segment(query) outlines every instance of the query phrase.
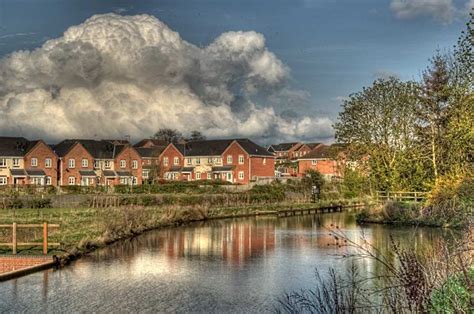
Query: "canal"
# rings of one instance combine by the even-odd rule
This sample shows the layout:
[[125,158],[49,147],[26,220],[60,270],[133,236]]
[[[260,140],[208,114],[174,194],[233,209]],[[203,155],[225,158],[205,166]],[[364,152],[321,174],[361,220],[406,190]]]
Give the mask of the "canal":
[[[141,311],[156,312],[257,312],[272,310],[278,297],[285,293],[315,286],[314,274],[316,267],[324,273],[331,266],[340,272],[344,272],[349,262],[337,256],[345,252],[346,248],[335,245],[335,241],[329,234],[327,227],[336,226],[357,242],[363,236],[374,245],[384,251],[389,250],[390,236],[402,243],[410,243],[426,247],[441,237],[453,237],[452,231],[429,228],[404,228],[379,225],[357,226],[353,213],[345,212],[291,217],[285,218],[263,217],[207,221],[182,227],[151,231],[132,239],[118,243],[97,251],[60,270],[48,270],[6,282],[0,283],[0,311],[53,312],[89,311],[100,312],[108,311],[119,312]],[[376,272],[377,266],[370,260],[361,259],[357,262],[362,272]]]

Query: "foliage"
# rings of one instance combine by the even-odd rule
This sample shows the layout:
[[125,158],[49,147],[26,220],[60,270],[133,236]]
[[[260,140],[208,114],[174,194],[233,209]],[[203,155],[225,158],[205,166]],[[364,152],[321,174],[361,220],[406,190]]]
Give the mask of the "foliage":
[[468,313],[471,308],[470,302],[471,298],[470,284],[474,282],[474,267],[470,267],[468,281],[462,273],[455,274],[450,277],[438,288],[433,291],[431,297],[431,312],[440,313],[458,313],[463,312]]
[[312,185],[317,187],[319,191],[321,191],[325,183],[324,177],[322,175],[319,171],[311,169],[310,169],[306,171],[305,176],[302,181],[304,185],[311,189]]
[[193,131],[192,131],[189,139],[187,140],[192,141],[199,141],[204,140],[207,138],[199,131],[195,130]]
[[343,179],[340,185],[340,190],[343,197],[347,198],[351,198],[360,197],[369,194],[370,190],[370,184],[368,178],[358,170],[349,168],[345,168],[344,171]]
[[182,133],[174,129],[166,128],[162,128],[157,131],[153,136],[154,139],[162,140],[167,142],[168,143],[176,143],[183,139]]

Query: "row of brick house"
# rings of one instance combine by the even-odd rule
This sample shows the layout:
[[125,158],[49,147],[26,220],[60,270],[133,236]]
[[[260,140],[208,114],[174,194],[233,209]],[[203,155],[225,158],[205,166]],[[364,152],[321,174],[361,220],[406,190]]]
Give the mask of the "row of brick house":
[[338,144],[327,145],[320,143],[308,143],[294,142],[290,143],[282,143],[269,146],[267,150],[276,156],[276,176],[286,176],[301,177],[305,175],[308,170],[314,170],[318,171],[325,177],[329,179],[341,177],[344,167],[346,166],[342,146]]
[[221,180],[233,183],[245,184],[261,178],[273,177],[275,156],[249,139],[208,140],[174,144],[152,139],[145,139],[132,146],[128,141],[116,140],[67,139],[55,145],[49,145],[41,140],[31,141],[21,137],[0,137],[0,185],[42,185],[61,186],[72,185],[93,186],[138,185],[156,178],[171,180]]

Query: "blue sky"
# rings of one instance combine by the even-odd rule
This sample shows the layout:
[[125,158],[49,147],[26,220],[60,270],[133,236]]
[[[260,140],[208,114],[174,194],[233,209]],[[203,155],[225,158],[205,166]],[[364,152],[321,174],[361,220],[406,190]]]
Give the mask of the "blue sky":
[[[340,99],[368,85],[377,77],[392,74],[406,80],[419,78],[421,70],[426,67],[428,58],[438,49],[443,50],[452,47],[465,26],[467,1],[435,0],[414,0],[408,5],[401,0],[254,0],[200,0],[136,1],[36,0],[0,0],[0,58],[16,50],[30,50],[40,46],[48,39],[59,37],[68,27],[81,23],[92,15],[113,12],[123,15],[148,14],[155,16],[181,35],[187,41],[199,46],[207,45],[223,32],[240,30],[247,31],[253,30],[265,36],[267,47],[291,69],[291,86],[296,89],[307,91],[309,99],[298,110],[335,118],[340,108]],[[446,17],[448,7],[454,11]],[[423,7],[425,2],[431,3],[430,7]],[[396,1],[400,6],[394,7]]]

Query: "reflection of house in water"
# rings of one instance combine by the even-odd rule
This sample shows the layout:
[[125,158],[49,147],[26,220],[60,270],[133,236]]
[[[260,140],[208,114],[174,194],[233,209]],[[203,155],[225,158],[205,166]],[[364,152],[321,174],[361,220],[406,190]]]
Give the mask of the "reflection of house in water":
[[275,225],[270,223],[261,222],[253,222],[246,224],[242,224],[241,222],[220,224],[216,221],[216,225],[209,225],[205,227],[187,228],[179,230],[171,230],[163,235],[160,245],[163,249],[165,254],[170,258],[175,258],[183,256],[189,257],[191,256],[220,257],[224,260],[232,263],[239,264],[252,256],[264,254],[274,249],[275,245]]

